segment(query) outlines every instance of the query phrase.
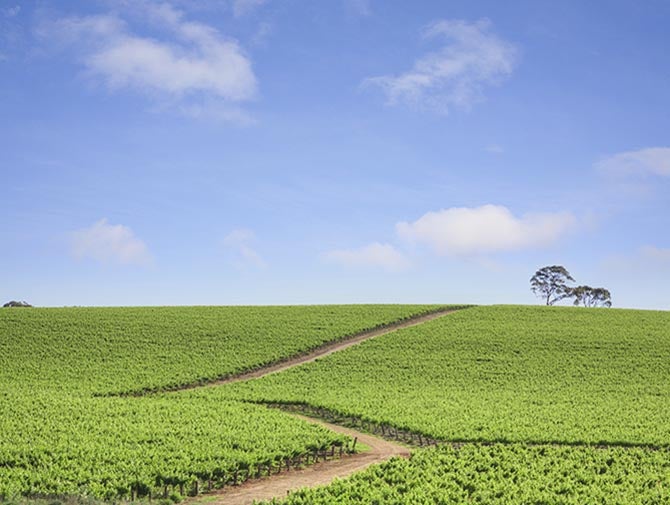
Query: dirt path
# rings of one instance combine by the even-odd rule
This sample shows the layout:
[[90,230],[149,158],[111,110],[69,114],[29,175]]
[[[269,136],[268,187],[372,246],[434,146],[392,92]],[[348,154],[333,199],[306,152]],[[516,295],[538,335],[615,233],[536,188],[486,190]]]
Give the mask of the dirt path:
[[303,469],[293,470],[273,476],[249,481],[239,486],[225,488],[220,491],[206,494],[191,499],[186,503],[205,505],[243,505],[252,504],[254,500],[268,500],[285,497],[288,492],[302,488],[328,484],[336,478],[342,478],[364,469],[373,464],[385,461],[395,456],[404,457],[409,457],[410,451],[408,447],[353,430],[319,420],[295,414],[290,414],[311,423],[318,424],[336,432],[359,438],[357,442],[370,447],[368,451],[334,460],[320,462]]
[[[395,456],[409,457],[410,449],[405,446],[347,428],[297,414],[289,414],[309,422],[321,425],[333,431],[357,438],[359,443],[369,447],[367,451],[339,459],[320,462],[301,469],[293,470],[268,477],[250,480],[239,486],[230,486],[223,489],[192,498],[187,502],[192,504],[237,505],[251,504],[255,501],[286,497],[288,492],[302,488],[328,484],[336,478],[342,478],[362,470],[375,463],[383,462]],[[344,340],[328,344],[303,355],[294,357],[288,360],[256,370],[203,385],[186,387],[208,387],[257,378],[282,371],[320,358],[345,349],[369,339],[401,329],[418,325],[444,316],[461,309],[444,309],[409,319],[383,327],[363,332]]]
[[414,317],[379,328],[365,331],[343,340],[326,344],[305,354],[296,356],[287,360],[234,376],[210,382],[203,385],[193,385],[185,386],[178,389],[192,389],[202,387],[215,386],[257,378],[289,369],[302,364],[310,362],[355,345],[366,340],[376,337],[401,329],[412,327],[444,316],[461,309],[442,309],[435,312]]

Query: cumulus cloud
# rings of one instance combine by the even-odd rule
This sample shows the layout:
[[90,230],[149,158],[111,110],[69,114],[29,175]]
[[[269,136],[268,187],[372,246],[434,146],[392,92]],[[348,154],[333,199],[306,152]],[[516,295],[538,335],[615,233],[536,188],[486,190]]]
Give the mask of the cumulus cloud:
[[122,225],[113,225],[108,223],[104,217],[90,227],[75,231],[71,235],[71,242],[72,254],[79,259],[89,258],[104,263],[109,263],[145,265],[149,264],[153,261],[146,245],[141,239],[137,238],[129,227]]
[[505,206],[485,205],[480,207],[468,208],[451,208],[427,213],[414,222],[401,222],[396,225],[396,230],[400,238],[408,242],[428,244],[438,255],[461,255],[465,256],[548,246],[556,241],[575,226],[576,220],[571,213],[555,213],[527,214],[517,218]]
[[228,234],[223,240],[223,244],[226,250],[234,256],[233,263],[239,267],[245,267],[250,266],[258,268],[264,268],[268,265],[262,257],[252,246],[256,239],[254,232],[248,229],[235,229]]
[[358,249],[351,249],[335,250],[327,252],[323,256],[326,261],[348,267],[378,267],[388,271],[397,271],[405,269],[409,266],[409,262],[404,255],[391,245],[387,244],[382,244],[376,242]]
[[604,159],[597,163],[596,167],[601,171],[608,174],[623,176],[630,175],[650,175],[670,177],[670,148],[666,147],[653,147],[619,153]]
[[205,24],[186,20],[183,13],[169,5],[139,2],[133,12],[140,15],[144,21],[159,29],[162,37],[144,36],[132,30],[128,22],[117,14],[70,17],[44,24],[40,31],[42,35],[64,41],[76,49],[88,74],[103,81],[111,90],[134,89],[155,97],[176,101],[197,97],[215,98],[225,103],[236,103],[251,99],[256,95],[257,83],[249,59],[235,40],[225,37],[214,28]]
[[412,69],[399,75],[387,75],[367,78],[362,85],[378,87],[385,93],[388,105],[405,104],[421,109],[444,113],[454,106],[467,107],[482,99],[485,86],[498,83],[511,74],[518,59],[518,51],[515,46],[492,33],[490,21],[484,19],[473,23],[460,20],[441,20],[430,25],[423,32],[423,38],[444,40],[445,44],[441,49],[427,54],[416,61]]

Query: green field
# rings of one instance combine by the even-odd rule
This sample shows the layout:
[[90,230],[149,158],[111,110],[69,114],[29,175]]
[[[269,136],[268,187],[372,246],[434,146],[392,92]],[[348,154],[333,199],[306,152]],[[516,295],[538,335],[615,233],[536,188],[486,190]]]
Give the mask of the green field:
[[207,402],[178,398],[97,398],[71,397],[50,393],[21,397],[2,398],[0,421],[0,497],[55,495],[89,495],[109,500],[131,497],[132,493],[162,495],[167,483],[171,492],[189,491],[196,480],[204,482],[214,479],[216,486],[231,483],[236,470],[241,475],[259,464],[276,466],[281,459],[307,453],[313,448],[323,448],[344,442],[344,437],[300,421],[275,410],[239,402]]
[[224,377],[283,359],[355,333],[439,308],[435,305],[351,305],[345,306],[223,307],[61,308],[0,310],[0,388],[24,387],[101,394],[166,388]]
[[196,480],[229,484],[236,472],[242,475],[257,471],[258,465],[275,465],[281,460],[344,441],[342,437],[267,408],[229,400],[205,400],[176,395],[136,398],[109,397],[111,393],[156,390],[218,378],[274,362],[357,332],[433,310],[438,306],[323,306],[319,307],[223,307],[16,309],[0,309],[0,497],[55,495],[88,495],[106,499],[129,498],[134,494],[163,493],[167,483],[171,490],[187,489]]
[[[268,402],[308,405],[459,444],[415,451],[411,460],[394,460],[323,489],[294,493],[287,503],[500,503],[511,504],[670,503],[670,312],[509,306],[473,307],[415,327],[389,333],[305,365],[252,381],[177,392],[166,391],[176,386],[206,381],[262,366],[357,332],[431,310],[438,306],[328,306],[320,307],[220,307],[108,309],[20,309],[0,311],[0,498],[48,495],[90,496],[113,500],[172,492],[188,492],[196,481],[226,484],[317,448],[348,442],[343,437],[299,421],[284,412],[254,404]],[[148,397],[118,397],[113,393],[159,391]]]
[[450,441],[497,441],[581,443],[670,445],[670,312],[503,306],[470,308],[415,327],[391,333],[317,361],[273,376],[197,394],[264,401],[307,403]]
[[499,444],[488,446],[467,444],[461,448],[443,447],[416,451],[410,460],[395,459],[328,486],[294,493],[286,500],[272,502],[286,505],[381,504],[408,505],[456,504],[550,504],[555,505],[613,504],[624,505],[662,504],[670,502],[670,458],[666,451],[654,451],[638,448],[610,448],[539,446],[527,446],[519,444]]

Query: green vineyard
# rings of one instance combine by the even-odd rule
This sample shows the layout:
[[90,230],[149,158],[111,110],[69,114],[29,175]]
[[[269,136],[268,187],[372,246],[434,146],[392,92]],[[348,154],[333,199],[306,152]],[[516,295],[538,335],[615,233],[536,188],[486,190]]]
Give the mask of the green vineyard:
[[176,398],[76,398],[54,395],[3,399],[0,429],[3,435],[0,445],[0,496],[50,496],[89,495],[108,500],[191,492],[198,481],[201,489],[231,485],[261,472],[267,473],[293,459],[347,443],[344,437],[265,408],[239,402],[202,402]]
[[164,389],[182,385],[209,381],[275,362],[358,332],[438,309],[440,306],[360,305],[356,306],[247,307],[160,307],[32,309],[28,311],[0,311],[0,384],[7,388],[33,387],[102,394]]
[[286,505],[381,504],[414,505],[479,503],[484,504],[554,504],[561,505],[610,504],[633,505],[669,503],[670,497],[670,458],[667,451],[653,451],[637,448],[610,448],[508,445],[495,444],[490,446],[468,444],[459,449],[445,446],[415,452],[410,460],[395,459],[327,487],[311,489],[295,492],[286,500],[271,502]]
[[507,306],[472,307],[408,328],[395,330],[313,361],[256,379],[210,387],[191,387],[278,362],[368,329],[436,311],[439,306],[325,306],[321,307],[218,307],[98,309],[49,309],[0,312],[0,498],[89,497],[111,501],[147,500],[198,494],[352,452],[353,439],[300,420],[284,410],[295,410],[413,446],[411,459],[393,459],[325,487],[293,492],[285,504],[375,503],[502,503],[507,504],[670,503],[670,316],[667,312]]
[[348,335],[435,310],[438,306],[326,306],[318,307],[232,307],[40,309],[0,311],[0,497],[89,496],[110,500],[180,494],[237,483],[247,478],[263,475],[346,446],[347,438],[297,420],[282,413],[246,403],[227,400],[204,400],[177,395],[115,398],[114,393],[160,390],[183,384],[200,383],[275,362]]
[[511,307],[474,307],[419,326],[393,332],[318,361],[272,376],[211,391],[196,392],[204,397],[241,398],[267,402],[304,403],[423,434],[440,440],[466,442],[514,442],[670,446],[670,312],[619,310],[602,311],[567,308]]

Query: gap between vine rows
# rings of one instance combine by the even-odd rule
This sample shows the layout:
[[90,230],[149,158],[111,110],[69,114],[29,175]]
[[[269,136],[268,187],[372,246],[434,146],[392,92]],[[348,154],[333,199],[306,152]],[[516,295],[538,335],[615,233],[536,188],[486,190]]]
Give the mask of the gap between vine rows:
[[[335,432],[350,436],[354,441],[367,447],[364,452],[353,453],[340,451],[339,458],[328,460],[324,452],[324,461],[318,461],[318,455],[313,458],[314,463],[281,471],[281,466],[275,475],[270,468],[264,477],[246,479],[240,484],[207,491],[203,494],[197,494],[205,487],[195,488],[196,496],[190,499],[191,503],[202,501],[208,504],[236,505],[251,504],[255,501],[284,497],[290,491],[309,486],[326,485],[336,478],[342,478],[364,469],[373,464],[382,462],[394,457],[410,457],[410,447],[397,442],[315,418],[315,413],[306,411],[304,414],[293,412],[288,413],[305,421],[323,426]],[[280,372],[318,359],[358,344],[366,340],[437,319],[468,306],[443,308],[416,316],[361,332],[338,341],[329,343],[300,355],[239,374],[204,383],[190,384],[168,389],[174,391],[216,386],[253,379]],[[138,395],[151,393],[151,391],[134,393]]]
[[140,396],[160,392],[171,392],[195,389],[197,388],[218,386],[262,377],[273,373],[277,373],[303,364],[308,363],[358,344],[366,340],[402,329],[418,325],[470,307],[465,305],[454,307],[444,307],[424,313],[362,331],[333,342],[329,342],[307,351],[266,365],[262,365],[254,369],[216,379],[206,380],[185,384],[145,390],[128,392],[119,394],[115,393],[109,396]]
[[[241,484],[207,492],[189,499],[192,502],[204,501],[208,504],[244,505],[251,504],[255,501],[284,497],[290,491],[318,485],[326,485],[336,478],[343,478],[364,469],[373,464],[382,462],[394,457],[410,457],[410,448],[397,442],[315,418],[316,412],[305,412],[308,416],[293,412],[288,413],[305,421],[323,426],[335,432],[347,435],[368,448],[363,452],[341,455],[340,459],[318,461],[308,466],[289,470],[260,478],[247,480]],[[467,307],[452,307],[441,309],[362,332],[339,341],[326,344],[305,354],[234,376],[228,377],[205,384],[193,384],[180,387],[178,389],[193,389],[197,387],[209,387],[258,378],[307,363],[358,344],[366,340],[401,329],[418,325],[447,315]]]
[[230,486],[191,498],[187,503],[209,505],[250,505],[256,501],[284,498],[290,492],[302,488],[328,484],[336,478],[343,478],[365,469],[371,465],[383,462],[393,457],[410,457],[410,448],[404,445],[321,420],[291,412],[290,414],[307,422],[319,425],[336,432],[347,435],[355,439],[357,443],[368,447],[364,452],[346,455],[338,459],[321,461],[301,468],[296,468],[277,474],[257,479],[251,479],[238,486]]

